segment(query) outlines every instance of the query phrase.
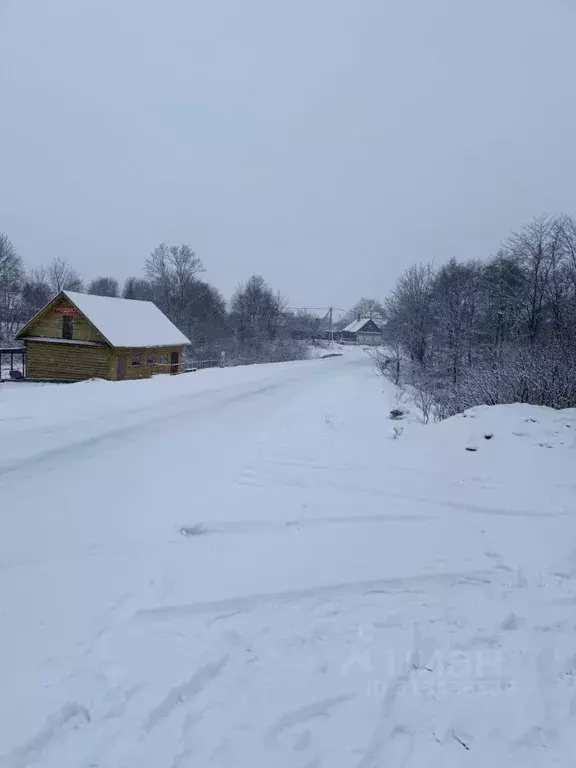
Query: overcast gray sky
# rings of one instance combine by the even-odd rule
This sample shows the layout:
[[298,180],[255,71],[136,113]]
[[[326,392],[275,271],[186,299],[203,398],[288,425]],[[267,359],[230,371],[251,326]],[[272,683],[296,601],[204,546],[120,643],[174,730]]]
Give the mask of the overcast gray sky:
[[257,271],[288,296],[293,306],[350,305],[361,296],[385,297],[401,270],[415,261],[489,256],[510,230],[542,212],[576,212],[576,105],[574,100],[576,9],[575,0],[0,0],[0,228],[14,241],[28,265],[37,265],[57,255],[67,257],[84,276],[138,274],[149,251],[159,242],[190,243],[205,262],[208,279],[229,296],[237,282]]

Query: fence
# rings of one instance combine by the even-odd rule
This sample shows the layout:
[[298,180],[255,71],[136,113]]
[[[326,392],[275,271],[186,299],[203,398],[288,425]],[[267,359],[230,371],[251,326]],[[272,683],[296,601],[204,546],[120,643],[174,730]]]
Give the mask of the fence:
[[220,367],[221,363],[221,359],[214,359],[210,360],[202,360],[188,361],[185,365],[184,371],[188,372],[210,368]]

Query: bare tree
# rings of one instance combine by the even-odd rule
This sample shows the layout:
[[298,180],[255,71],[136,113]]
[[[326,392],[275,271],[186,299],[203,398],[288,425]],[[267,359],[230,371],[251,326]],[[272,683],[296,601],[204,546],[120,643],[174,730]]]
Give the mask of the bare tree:
[[480,312],[478,342],[493,356],[499,356],[505,343],[509,342],[519,330],[521,309],[521,295],[524,283],[524,275],[518,259],[504,251],[500,251],[484,266],[480,284]]
[[22,291],[22,296],[24,308],[24,316],[23,321],[26,322],[35,314],[46,305],[52,296],[52,292],[48,283],[45,269],[41,268],[39,269],[32,269],[23,282]]
[[122,291],[122,297],[128,299],[148,301],[154,301],[154,291],[152,286],[146,279],[135,277],[128,277],[125,282]]
[[228,320],[225,300],[217,289],[202,280],[194,280],[188,291],[188,298],[183,319],[183,329],[192,343],[192,353],[196,359],[204,357],[212,357],[220,352],[220,346],[229,334]]
[[560,223],[562,235],[562,249],[564,257],[563,262],[563,272],[566,285],[566,310],[565,314],[567,321],[566,333],[569,333],[569,328],[572,328],[572,337],[576,344],[576,335],[575,331],[576,327],[576,220],[569,216],[562,216]]
[[453,383],[457,382],[461,372],[463,361],[466,356],[470,365],[472,361],[472,351],[475,339],[480,282],[482,271],[480,264],[470,262],[465,264],[461,264],[452,259],[440,268],[433,282],[433,304],[437,353],[444,352],[448,359]]
[[76,291],[81,292],[83,289],[83,284],[81,279],[76,270],[64,259],[56,256],[46,269],[46,276],[48,284],[53,294],[57,294],[64,290]]
[[170,267],[169,254],[169,247],[162,242],[150,255],[146,261],[145,266],[145,274],[153,288],[157,304],[166,314],[171,315],[173,288],[173,275]]
[[413,401],[421,415],[422,421],[424,424],[428,424],[431,416],[435,410],[435,399],[433,391],[426,387],[414,389]]
[[205,271],[201,259],[194,253],[189,245],[185,244],[179,247],[175,246],[170,247],[169,252],[169,260],[172,270],[175,310],[181,319],[188,314],[187,309],[191,299],[190,293],[198,274]]
[[564,215],[560,217],[558,224],[561,230],[562,246],[564,261],[566,278],[569,282],[571,286],[571,297],[573,302],[576,301],[576,220],[572,217]]
[[180,326],[186,313],[186,307],[189,302],[189,294],[197,275],[204,270],[201,259],[194,253],[189,245],[169,246],[162,242],[150,255],[145,264],[145,274],[153,288],[157,303],[164,312]]
[[109,297],[118,297],[119,293],[119,286],[118,282],[115,278],[108,276],[102,276],[94,279],[89,284],[87,292],[91,294]]
[[[389,317],[386,333],[400,344],[403,373],[402,380],[420,393],[416,399],[425,419],[432,413],[443,418],[473,405],[504,403],[520,401],[559,408],[576,407],[576,224],[573,218],[563,215],[539,217],[509,238],[497,255],[484,264],[451,260],[434,274],[431,267],[414,267],[402,276],[387,306]],[[398,383],[400,378],[389,354],[376,360],[380,371]]]
[[285,314],[285,325],[289,334],[294,338],[315,342],[318,338],[323,330],[326,326],[325,318],[321,317],[307,310],[301,309],[293,313],[291,312]]
[[400,278],[392,295],[386,304],[386,310],[390,332],[395,334],[396,338],[400,339],[410,358],[421,365],[425,364],[426,359],[429,349],[429,343],[433,328],[433,297],[434,273],[431,265],[420,265],[409,267]]
[[520,231],[511,235],[506,244],[508,253],[518,260],[522,266],[525,284],[523,293],[522,310],[530,343],[535,345],[543,329],[546,299],[548,291],[551,271],[561,245],[560,233],[553,219],[543,216],[535,219]]
[[370,354],[375,363],[377,368],[381,373],[392,381],[396,386],[400,386],[402,382],[402,365],[404,354],[403,344],[400,336],[396,334],[396,329],[392,328],[386,335],[386,344],[380,347],[373,349]]
[[245,358],[254,361],[293,359],[305,356],[304,347],[289,339],[289,325],[286,321],[286,301],[279,293],[275,293],[261,276],[253,275],[246,283],[239,286],[233,296],[230,305],[230,322],[233,330],[238,351]]
[[22,261],[15,247],[6,234],[0,232],[0,280],[2,280],[2,284],[10,284],[21,278],[23,269]]
[[5,234],[0,233],[0,340],[12,339],[22,319],[21,304],[21,290],[24,274],[22,260],[13,244]]
[[373,320],[377,323],[383,323],[386,319],[386,312],[382,302],[375,299],[365,298],[361,298],[349,312],[339,321],[338,326],[344,327],[354,320],[367,318]]

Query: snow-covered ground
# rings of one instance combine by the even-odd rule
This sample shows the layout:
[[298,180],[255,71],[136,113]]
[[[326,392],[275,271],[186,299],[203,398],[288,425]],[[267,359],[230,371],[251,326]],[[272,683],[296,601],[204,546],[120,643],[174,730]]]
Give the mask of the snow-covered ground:
[[576,720],[576,411],[557,412],[528,406],[485,407],[427,428],[407,417],[397,440],[388,413],[396,401],[392,387],[376,376],[366,353],[352,347],[340,358],[219,370],[134,382],[94,382],[62,386],[0,385],[0,766],[58,768],[392,768],[574,766]]

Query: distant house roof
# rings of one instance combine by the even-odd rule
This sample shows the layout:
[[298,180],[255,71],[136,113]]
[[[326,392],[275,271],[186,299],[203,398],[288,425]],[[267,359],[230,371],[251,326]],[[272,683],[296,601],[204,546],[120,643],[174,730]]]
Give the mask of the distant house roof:
[[[166,316],[152,302],[106,297],[69,291],[63,291],[60,295],[72,302],[76,307],[102,335],[112,347],[153,347],[186,345],[191,343]],[[25,332],[38,315],[19,332],[18,337]]]
[[370,318],[362,318],[356,320],[352,322],[343,329],[344,332],[353,333],[357,333],[363,330],[366,325],[370,323],[374,324],[377,330],[367,331],[368,332],[380,332],[379,326]]

